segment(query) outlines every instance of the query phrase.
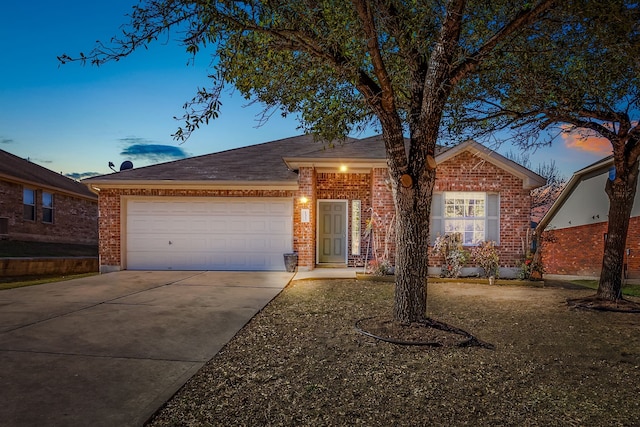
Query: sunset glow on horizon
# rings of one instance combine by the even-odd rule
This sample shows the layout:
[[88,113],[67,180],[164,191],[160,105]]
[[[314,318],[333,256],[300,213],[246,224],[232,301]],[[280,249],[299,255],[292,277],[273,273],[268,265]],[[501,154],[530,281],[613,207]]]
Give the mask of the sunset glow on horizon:
[[[612,147],[611,142],[607,139],[598,135],[594,132],[587,132],[583,130],[568,131],[566,130],[560,134],[566,148],[573,149],[598,154],[605,156],[612,154]],[[566,129],[569,127],[563,127]]]

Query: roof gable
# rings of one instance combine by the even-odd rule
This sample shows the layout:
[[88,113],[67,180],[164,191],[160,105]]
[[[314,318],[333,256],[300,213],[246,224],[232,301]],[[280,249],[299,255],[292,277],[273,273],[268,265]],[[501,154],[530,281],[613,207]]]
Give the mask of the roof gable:
[[[543,230],[547,227],[583,181],[607,173],[613,164],[613,156],[608,156],[575,172],[558,197],[541,220],[538,226]],[[604,186],[602,190],[604,193]]]
[[478,143],[472,140],[468,140],[447,150],[436,156],[436,162],[441,163],[451,159],[464,152],[468,152],[523,180],[523,189],[533,189],[542,186],[546,183],[546,179],[527,168]]
[[84,185],[74,180],[24,159],[2,150],[0,150],[0,179],[8,180],[30,186],[40,187],[86,198],[96,199],[98,197]]

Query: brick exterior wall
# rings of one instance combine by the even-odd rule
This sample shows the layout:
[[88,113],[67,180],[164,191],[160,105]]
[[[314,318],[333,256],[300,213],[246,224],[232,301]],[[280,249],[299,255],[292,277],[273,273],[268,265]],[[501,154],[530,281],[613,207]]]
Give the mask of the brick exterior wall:
[[[387,169],[373,169],[372,173],[347,173],[317,172],[311,167],[301,167],[299,171],[299,190],[294,205],[294,250],[298,252],[298,263],[301,268],[312,269],[316,264],[316,219],[317,201],[322,200],[348,200],[348,214],[351,219],[352,200],[357,200],[361,201],[360,224],[360,249],[359,254],[351,254],[352,240],[352,221],[348,220],[348,266],[364,266],[365,260],[375,258],[373,254],[374,246],[366,237],[367,222],[374,216],[376,225],[376,232],[380,234],[378,239],[380,243],[377,256],[382,256],[384,235],[395,215],[392,195],[384,181],[389,179]],[[310,223],[301,223],[300,209],[310,209]],[[394,235],[388,243],[392,263],[395,246]],[[304,196],[307,200],[306,204],[301,203],[300,198]]]
[[[543,233],[541,253],[546,274],[570,275],[600,277],[604,248],[604,237],[608,227],[607,221],[593,224],[547,231]],[[640,234],[632,231],[640,228],[640,217],[632,217],[630,223],[626,244],[627,252],[624,261],[627,279],[640,279]]]
[[121,269],[121,249],[122,245],[121,234],[121,224],[122,196],[178,197],[275,197],[279,198],[294,197],[297,192],[281,190],[190,190],[156,189],[102,189],[99,196],[99,250],[101,271]]
[[372,170],[372,209],[369,218],[373,217],[375,226],[374,232],[380,236],[377,251],[372,258],[377,259],[383,259],[385,250],[385,244],[387,245],[389,254],[389,261],[393,266],[395,263],[395,249],[396,245],[394,224],[392,224],[395,220],[395,207],[390,185],[388,168],[376,168]]
[[97,201],[57,192],[53,190],[44,190],[53,195],[54,217],[53,223],[47,223],[43,222],[42,196],[43,190],[39,188],[27,187],[36,190],[36,221],[24,220],[23,197],[24,185],[0,180],[0,217],[8,218],[8,239],[15,240],[94,245],[98,244],[98,205]]
[[[348,212],[347,236],[348,262],[348,266],[363,266],[366,256],[367,247],[363,237],[366,227],[367,213],[370,212],[371,202],[371,174],[365,173],[333,173],[324,172],[316,174],[316,196],[317,200],[349,200],[347,208]],[[361,204],[360,221],[360,249],[359,254],[351,254],[352,240],[352,232],[351,209],[353,200],[360,200]]]
[[[228,190],[115,189],[103,189],[100,194],[99,210],[100,248],[101,266],[121,267],[121,196],[211,197],[291,197],[294,202],[293,231],[294,235],[293,248],[298,254],[298,267],[311,270],[316,265],[316,213],[318,200],[349,200],[348,209],[350,219],[353,200],[361,200],[360,242],[360,254],[351,254],[351,220],[348,221],[348,266],[362,266],[367,259],[380,258],[385,249],[386,240],[391,263],[394,264],[395,240],[393,227],[388,227],[395,220],[395,208],[388,180],[389,176],[386,168],[373,168],[370,173],[345,173],[317,171],[312,167],[300,167],[298,179],[299,191]],[[487,162],[467,152],[463,152],[454,158],[438,165],[435,191],[471,191],[500,193],[500,263],[502,267],[519,267],[523,256],[522,241],[530,222],[530,195],[528,190],[524,190],[522,180]],[[375,225],[374,231],[378,236],[378,245],[365,239],[367,221],[373,218]],[[309,209],[309,222],[301,223],[301,213],[303,209]],[[439,267],[443,262],[432,256],[429,260],[430,266]],[[372,254],[375,245],[378,253]],[[386,236],[390,229],[392,235]]]
[[[530,191],[523,189],[523,180],[484,160],[466,151],[438,165],[434,192],[460,191],[500,193],[500,209],[499,213],[500,231],[500,244],[498,248],[501,267],[516,268],[520,266],[524,256],[523,241],[530,226],[530,214],[531,200]],[[428,264],[432,267],[440,267],[443,263],[442,258],[430,255]],[[473,267],[473,262],[468,265]]]

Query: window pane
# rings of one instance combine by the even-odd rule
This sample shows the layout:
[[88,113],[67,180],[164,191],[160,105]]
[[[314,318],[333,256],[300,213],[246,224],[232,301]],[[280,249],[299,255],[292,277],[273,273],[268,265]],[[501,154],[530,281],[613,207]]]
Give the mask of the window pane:
[[43,202],[43,207],[53,208],[53,195],[50,193],[43,192],[42,194]]
[[26,205],[25,203],[24,208],[24,219],[27,220],[31,220],[31,221],[35,220],[35,207],[31,205]]
[[25,220],[35,221],[35,190],[25,188],[23,191],[23,216]]
[[53,223],[53,209],[48,208],[44,208],[43,211],[43,222],[49,223]]
[[472,245],[474,244],[473,237],[473,233],[464,233],[464,239],[463,244],[466,245]]
[[445,216],[448,217],[454,217],[455,212],[454,207],[453,205],[447,205],[445,211]]
[[35,197],[34,190],[28,189],[24,189],[23,194],[23,203],[26,205],[35,205]]
[[461,233],[462,237],[462,241],[464,245],[476,245],[485,240],[486,216],[486,193],[476,192],[450,192],[444,194],[444,218],[445,216],[443,231],[446,233]]

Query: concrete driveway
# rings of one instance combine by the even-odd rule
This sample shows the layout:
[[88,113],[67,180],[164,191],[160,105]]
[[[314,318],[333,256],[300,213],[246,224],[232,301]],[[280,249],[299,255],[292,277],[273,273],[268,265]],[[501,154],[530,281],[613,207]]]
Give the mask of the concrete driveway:
[[216,354],[245,324],[289,283],[294,274],[281,272],[157,272],[124,271],[63,282],[0,291],[0,426],[140,426],[202,366]]

